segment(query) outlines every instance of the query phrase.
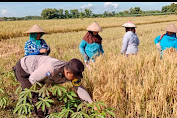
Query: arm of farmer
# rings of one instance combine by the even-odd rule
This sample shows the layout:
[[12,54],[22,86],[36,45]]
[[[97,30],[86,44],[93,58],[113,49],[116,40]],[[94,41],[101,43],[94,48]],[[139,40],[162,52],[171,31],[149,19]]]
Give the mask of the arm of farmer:
[[103,46],[101,45],[100,49],[102,54],[104,53]]
[[31,48],[31,46],[27,41],[25,44],[25,50],[24,48],[25,54],[25,56],[32,55],[36,55],[40,54],[40,50],[36,50],[33,52],[30,51],[34,49]]
[[158,36],[154,39],[154,42],[157,48],[161,51],[162,50],[160,44],[160,35]]
[[80,53],[83,55],[85,61],[87,61],[89,58],[85,51],[85,46],[86,48],[87,42],[84,40],[82,40],[79,46]]
[[91,103],[93,102],[89,94],[86,90],[81,84],[81,80],[77,82],[76,83],[72,81],[72,83],[74,87],[75,88],[78,95],[80,99],[85,101]]
[[46,40],[40,39],[41,41],[41,49],[44,48],[44,49],[48,49],[49,47],[45,41]]
[[124,35],[123,40],[121,51],[121,54],[124,54],[126,52],[128,45],[129,40],[128,35]]
[[139,46],[140,42],[138,36],[137,39],[137,46]]

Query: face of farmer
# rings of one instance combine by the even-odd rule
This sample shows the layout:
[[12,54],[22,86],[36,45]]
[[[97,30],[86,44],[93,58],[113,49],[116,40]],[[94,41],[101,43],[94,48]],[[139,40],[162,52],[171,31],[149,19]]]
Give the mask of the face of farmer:
[[97,35],[99,33],[97,32],[93,32],[93,35]]
[[128,32],[126,31],[131,31],[135,33],[136,32],[135,28],[127,28],[126,26],[125,31]]
[[169,36],[173,34],[173,32],[168,32],[167,30],[167,32]]
[[39,40],[42,34],[41,33],[37,33],[37,38],[35,39]]
[[74,74],[70,71],[68,69],[64,68],[64,74],[67,79],[71,81],[75,79],[75,78]]

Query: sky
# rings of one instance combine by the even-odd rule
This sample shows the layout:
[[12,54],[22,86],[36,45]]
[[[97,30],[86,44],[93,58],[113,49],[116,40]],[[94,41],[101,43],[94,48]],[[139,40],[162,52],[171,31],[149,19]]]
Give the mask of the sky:
[[82,10],[83,11],[87,8],[92,10],[93,13],[100,14],[104,13],[104,11],[110,11],[120,12],[125,10],[129,10],[130,8],[139,7],[140,7],[140,9],[144,11],[155,10],[161,10],[163,6],[166,6],[171,4],[172,3],[177,3],[177,2],[0,2],[0,17],[16,17],[35,16],[41,16],[42,10],[44,10],[46,8],[53,8],[66,10],[77,9],[80,11]]

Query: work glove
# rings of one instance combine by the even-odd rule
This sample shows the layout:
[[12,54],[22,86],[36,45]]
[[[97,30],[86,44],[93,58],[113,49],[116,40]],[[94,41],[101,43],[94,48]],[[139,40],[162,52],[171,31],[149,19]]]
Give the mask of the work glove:
[[85,52],[83,55],[83,56],[85,60],[89,60],[89,58]]
[[157,43],[156,46],[160,52],[161,51],[162,51],[160,44],[161,43]]

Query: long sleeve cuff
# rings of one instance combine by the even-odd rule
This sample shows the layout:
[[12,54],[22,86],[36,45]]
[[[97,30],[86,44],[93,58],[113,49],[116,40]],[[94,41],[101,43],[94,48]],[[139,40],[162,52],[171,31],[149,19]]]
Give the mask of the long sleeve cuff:
[[93,102],[90,96],[86,90],[81,87],[78,87],[77,92],[78,96],[83,100],[88,102],[91,103]]

